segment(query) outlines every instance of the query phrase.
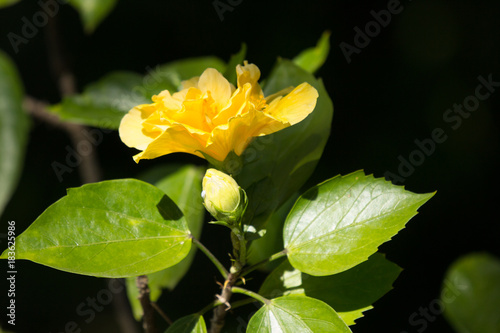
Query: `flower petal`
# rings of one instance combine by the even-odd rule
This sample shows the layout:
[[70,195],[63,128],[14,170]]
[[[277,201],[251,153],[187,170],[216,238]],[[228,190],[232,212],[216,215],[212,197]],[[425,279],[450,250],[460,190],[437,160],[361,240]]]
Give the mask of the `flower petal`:
[[170,127],[147,146],[144,151],[134,156],[134,160],[137,162],[142,159],[152,159],[161,156],[176,152],[183,152],[193,154],[203,158],[203,155],[199,151],[203,151],[205,147],[203,138],[189,132],[186,128],[181,125],[178,125]]
[[234,89],[224,76],[215,69],[211,68],[207,68],[202,74],[199,79],[198,84],[198,88],[204,93],[210,92],[210,94],[214,101],[219,107],[218,109],[222,108],[229,100]]
[[266,110],[266,113],[270,114],[273,117],[282,121],[286,121],[293,125],[303,120],[314,110],[318,96],[319,96],[317,90],[309,84],[304,82],[291,91],[289,94],[281,98],[277,98],[273,100]]
[[142,125],[143,120],[150,116],[152,112],[148,112],[142,109],[140,109],[141,105],[140,105],[130,110],[122,119],[119,128],[119,135],[121,139],[127,146],[143,150],[154,140],[154,136],[146,135],[142,130],[143,126]]
[[237,115],[229,120],[227,124],[216,127],[213,131],[207,145],[207,149],[221,157],[220,161],[224,160],[228,153],[233,150],[237,155],[241,155],[253,138],[259,136],[270,134],[290,126],[290,124],[278,121],[271,116],[254,108],[250,108],[247,113]]

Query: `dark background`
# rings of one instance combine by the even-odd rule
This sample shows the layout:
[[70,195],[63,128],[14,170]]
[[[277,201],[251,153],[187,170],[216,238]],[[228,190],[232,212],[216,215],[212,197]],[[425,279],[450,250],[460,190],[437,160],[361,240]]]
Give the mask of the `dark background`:
[[[331,30],[331,51],[326,63],[316,74],[323,79],[335,107],[331,136],[311,184],[360,169],[381,178],[389,172],[397,174],[401,159],[407,159],[419,149],[414,140],[428,140],[436,128],[442,128],[447,139],[405,176],[403,184],[411,191],[422,193],[438,190],[436,194],[395,238],[381,247],[381,252],[404,269],[391,291],[351,329],[355,332],[453,332],[441,315],[434,316],[423,325],[411,325],[410,316],[436,303],[447,267],[461,255],[474,251],[485,251],[500,256],[497,196],[499,153],[498,112],[500,89],[480,103],[479,107],[455,129],[442,118],[445,111],[474,93],[480,76],[500,81],[499,63],[500,3],[496,1],[401,0],[402,10],[347,63],[339,45],[343,42],[353,45],[356,26],[362,29],[373,19],[371,12],[387,9],[388,1],[337,1],[242,1],[220,19],[211,1],[122,0],[91,36],[84,33],[77,12],[71,7],[62,5],[57,17],[61,35],[80,89],[112,70],[131,70],[143,73],[161,63],[192,56],[215,55],[227,60],[245,41],[248,46],[247,59],[259,66],[265,78],[277,56],[292,58],[304,49],[314,45],[324,30]],[[28,262],[18,261],[16,332],[64,332],[66,322],[75,321],[83,332],[119,332],[109,304],[88,325],[74,310],[89,297],[94,297],[106,284],[106,280],[69,274]],[[81,185],[77,172],[66,174],[61,184],[50,166],[53,161],[64,162],[69,138],[58,129],[39,121],[33,121],[24,170],[19,186],[1,219],[5,227],[7,221],[15,220],[19,235],[45,208],[64,195],[66,188]],[[28,95],[54,103],[60,101],[57,85],[49,70],[44,34],[42,30],[15,54],[6,36],[8,32],[21,33],[23,15],[30,19],[40,8],[35,1],[24,2],[0,11],[0,48],[8,53],[17,65]],[[216,274],[204,256],[198,255],[193,270],[173,292],[162,297],[159,303],[173,319],[204,307],[218,289],[214,282]],[[110,132],[97,149],[105,179],[132,177],[154,165],[171,162],[205,163],[201,159],[180,154],[135,164],[131,157],[135,153],[121,143],[116,132]],[[206,227],[202,240],[222,258],[227,258],[226,234],[215,227]],[[233,317],[247,318],[243,310]],[[6,317],[2,315],[0,321],[6,329]],[[8,290],[2,281],[0,290]]]

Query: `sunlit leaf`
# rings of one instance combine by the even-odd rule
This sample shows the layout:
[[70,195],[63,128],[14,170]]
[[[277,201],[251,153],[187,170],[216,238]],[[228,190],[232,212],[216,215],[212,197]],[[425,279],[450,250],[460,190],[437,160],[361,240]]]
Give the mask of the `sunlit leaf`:
[[[201,194],[201,183],[204,172],[203,168],[188,165],[182,166],[174,164],[160,167],[153,169],[139,177],[146,181],[152,183],[167,194],[177,205],[184,214],[189,228],[194,237],[199,238],[204,220],[204,215],[205,211],[202,203]],[[172,290],[187,272],[191,265],[196,252],[196,247],[192,247],[187,257],[176,265],[154,273],[148,274],[150,294],[150,299],[155,303],[161,295],[163,289],[167,289]],[[138,299],[138,291],[135,287],[135,278],[128,278],[128,294],[136,319],[140,319],[142,315],[142,308]]]
[[207,333],[207,328],[203,316],[197,314],[193,314],[181,318],[175,321],[164,333]]
[[19,2],[21,0],[0,0],[0,8],[7,7]]
[[358,171],[345,176],[337,176],[310,189],[299,198],[288,216],[284,229],[284,242],[291,265],[301,271],[316,276],[330,275],[344,271],[368,259],[368,257],[377,251],[378,246],[389,240],[417,213],[417,209],[432,197],[435,193],[417,194],[405,190],[403,186],[396,186],[381,178],[375,178],[371,175],[365,175],[363,171]]
[[349,328],[332,308],[322,301],[309,297],[298,295],[289,295],[280,297],[272,300],[266,304],[253,315],[249,322],[247,329],[247,333],[273,333],[292,332],[297,333],[306,332],[315,333],[334,332],[338,333],[347,332],[352,332]]
[[329,53],[330,47],[329,39],[330,35],[330,31],[325,31],[322,35],[315,47],[309,48],[303,51],[293,59],[294,63],[311,73],[315,72],[323,65],[326,60]]
[[[128,277],[151,273],[174,265],[186,257],[191,247],[190,235],[185,218],[177,206],[162,191],[151,185],[135,179],[122,179],[89,184],[68,190],[68,195],[59,200],[42,213],[29,228],[16,238],[16,259],[26,259],[44,265],[68,272],[101,277]],[[7,258],[7,250],[1,256]]]

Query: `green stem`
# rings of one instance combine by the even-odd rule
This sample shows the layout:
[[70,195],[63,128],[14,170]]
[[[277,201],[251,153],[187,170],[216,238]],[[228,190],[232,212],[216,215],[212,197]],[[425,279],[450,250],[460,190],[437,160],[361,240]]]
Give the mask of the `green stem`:
[[246,295],[255,299],[265,304],[269,304],[270,300],[269,300],[265,298],[259,294],[249,290],[242,288],[233,286],[232,288],[232,292],[234,293],[238,293]]
[[223,277],[227,280],[229,273],[227,270],[215,256],[197,239],[193,236],[191,234],[191,238],[194,244],[196,244],[201,251],[208,257],[217,268]]
[[261,261],[242,270],[239,275],[240,277],[244,276],[263,265],[285,256],[287,254],[287,250],[285,249],[275,254],[274,254],[268,258]]

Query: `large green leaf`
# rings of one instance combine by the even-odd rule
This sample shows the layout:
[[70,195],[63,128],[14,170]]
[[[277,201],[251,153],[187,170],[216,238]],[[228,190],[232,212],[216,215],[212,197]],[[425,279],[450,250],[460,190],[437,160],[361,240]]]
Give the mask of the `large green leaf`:
[[20,1],[21,0],[0,0],[0,8],[6,7],[14,4]]
[[83,23],[85,31],[89,33],[93,32],[100,23],[106,18],[116,5],[117,0],[70,0],[69,2],[79,13]]
[[298,191],[314,170],[321,156],[329,135],[333,113],[333,105],[321,81],[316,79],[310,74],[290,61],[281,59],[273,70],[267,81],[264,90],[266,96],[291,86],[296,86],[303,82],[308,82],[318,90],[319,96],[315,110],[303,121],[295,125],[273,134],[254,139],[242,156],[243,168],[234,175],[239,185],[245,189],[249,199],[249,203],[245,217],[245,223],[254,225],[258,228],[262,228],[274,211],[294,193]]
[[121,119],[130,109],[139,104],[152,103],[151,97],[165,89],[174,92],[178,90],[182,81],[201,74],[206,68],[211,67],[223,71],[226,67],[221,60],[215,57],[201,57],[185,59],[152,68],[148,68],[148,72],[145,77],[133,72],[122,71],[112,72],[86,87],[82,94],[65,97],[60,104],[52,106],[50,110],[58,115],[64,120],[91,126],[112,129],[118,129]]
[[207,333],[207,328],[203,316],[197,314],[193,314],[181,318],[175,321],[164,333]]
[[336,332],[336,333],[351,332],[349,328],[332,308],[322,301],[312,298],[300,295],[290,295],[273,299],[256,312],[250,320],[247,329],[247,333],[300,333],[304,332],[313,333]]
[[284,229],[284,242],[291,265],[301,271],[316,276],[330,275],[344,271],[368,259],[368,257],[377,251],[378,246],[387,241],[405,226],[406,222],[416,214],[419,207],[432,197],[435,193],[417,194],[407,191],[401,186],[396,186],[381,178],[375,178],[371,175],[365,175],[363,171],[358,171],[345,176],[337,176],[310,189],[299,198],[288,216]]
[[474,253],[465,256],[456,261],[449,269],[445,278],[441,295],[441,305],[444,309],[444,315],[453,326],[458,333],[500,333],[500,260],[492,255],[485,253]]
[[[68,272],[101,277],[128,277],[151,273],[175,265],[188,255],[191,245],[190,233],[183,214],[171,199],[154,186],[135,179],[122,179],[89,184],[68,190],[68,195],[47,208],[28,229],[16,238],[16,258],[28,260]],[[7,250],[1,256],[6,259]]]
[[5,53],[0,50],[0,157],[0,196],[0,217],[16,186],[20,176],[23,164],[24,154],[28,133],[28,117],[22,108],[23,93],[23,87],[15,66]]
[[303,51],[293,59],[294,63],[311,73],[316,72],[324,63],[329,53],[330,47],[329,39],[330,35],[330,31],[325,31],[322,35],[315,47],[307,49]]
[[[205,212],[200,194],[202,190],[201,185],[204,169],[199,167],[188,165],[184,166],[176,165],[168,165],[159,167],[151,170],[139,178],[152,183],[167,194],[177,205],[184,215],[186,219],[189,229],[195,238],[200,238],[204,217]],[[187,257],[176,265],[154,273],[148,274],[150,294],[150,299],[154,302],[158,300],[161,295],[163,289],[173,290],[178,283],[190,268],[196,252],[196,247],[192,247]],[[137,319],[141,318],[142,314],[142,308],[138,299],[138,291],[135,286],[135,278],[128,278],[128,294],[133,310],[134,314]]]
[[122,72],[112,72],[96,82],[87,86],[82,94],[65,97],[60,104],[51,107],[51,111],[59,115],[61,119],[69,121],[102,128],[117,129],[123,116],[133,107],[139,104],[149,103],[150,99],[146,97],[141,89],[143,82],[143,78],[138,74],[131,72],[120,71]]
[[330,276],[316,277],[301,272],[291,266],[289,262],[285,261],[274,270],[266,279],[260,289],[259,294],[267,298],[272,298],[292,294],[301,294],[321,300],[336,310],[348,325],[355,324],[354,320],[362,316],[362,312],[368,310],[375,301],[392,289],[392,284],[402,270],[396,265],[387,260],[382,254],[376,253],[366,261],[344,272]]

